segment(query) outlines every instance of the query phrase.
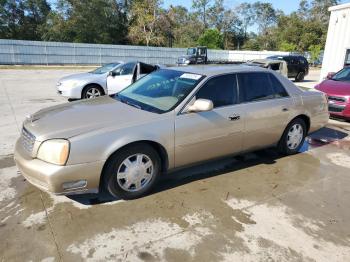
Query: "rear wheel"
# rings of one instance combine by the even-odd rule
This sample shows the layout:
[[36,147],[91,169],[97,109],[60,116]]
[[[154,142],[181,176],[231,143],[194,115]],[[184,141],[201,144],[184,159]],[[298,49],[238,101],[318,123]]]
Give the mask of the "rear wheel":
[[296,83],[297,82],[300,82],[304,80],[305,77],[305,73],[303,72],[299,72],[295,78]]
[[85,87],[82,93],[82,99],[86,99],[95,98],[104,95],[104,91],[103,90],[100,86],[96,85],[91,85],[86,87]]
[[158,153],[150,146],[146,144],[137,144],[123,149],[115,154],[108,162],[104,172],[104,184],[109,193],[116,197],[119,197],[123,199],[133,199],[138,198],[150,192],[155,185],[160,175],[160,169],[161,162]]
[[305,121],[299,118],[297,118],[292,121],[289,124],[285,130],[278,145],[278,148],[281,153],[286,155],[290,155],[298,153],[303,144],[305,140],[306,134],[306,126]]

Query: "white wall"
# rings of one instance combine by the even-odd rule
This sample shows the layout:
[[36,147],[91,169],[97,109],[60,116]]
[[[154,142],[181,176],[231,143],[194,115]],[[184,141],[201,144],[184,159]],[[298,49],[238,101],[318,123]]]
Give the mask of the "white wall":
[[229,61],[241,61],[243,62],[256,59],[264,59],[269,56],[279,55],[283,56],[291,54],[289,52],[273,51],[229,51],[228,57],[229,55]]
[[350,49],[350,3],[346,4],[340,5],[329,8],[329,10],[331,13],[330,21],[328,30],[327,39],[324,56],[320,79],[320,81],[326,77],[329,72],[336,72],[342,69],[344,65],[346,52],[347,49]]

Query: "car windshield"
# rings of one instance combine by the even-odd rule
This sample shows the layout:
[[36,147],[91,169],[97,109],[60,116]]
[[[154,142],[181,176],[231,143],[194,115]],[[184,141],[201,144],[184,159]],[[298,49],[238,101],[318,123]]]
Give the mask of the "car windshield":
[[121,63],[110,63],[105,65],[101,67],[100,67],[95,70],[90,72],[90,73],[95,74],[102,74],[106,73],[110,71],[120,64]]
[[122,91],[115,95],[115,99],[116,99],[122,102],[138,108],[144,110],[157,113],[165,113],[175,108],[194,88],[203,78],[205,76],[173,70],[163,69],[152,73],[142,78]]
[[196,49],[194,48],[188,48],[187,53],[187,55],[195,55],[196,53]]
[[350,82],[350,67],[349,67],[342,69],[342,70],[335,74],[332,78],[332,80],[339,81],[343,81]]

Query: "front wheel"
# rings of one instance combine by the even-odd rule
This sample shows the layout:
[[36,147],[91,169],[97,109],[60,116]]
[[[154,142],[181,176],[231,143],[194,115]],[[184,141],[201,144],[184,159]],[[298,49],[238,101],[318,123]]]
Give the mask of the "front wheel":
[[288,125],[283,134],[280,141],[279,140],[278,148],[281,153],[285,155],[290,155],[298,153],[303,144],[304,143],[307,131],[306,130],[306,126],[305,121],[299,118],[296,118]]
[[155,185],[160,175],[161,163],[158,153],[150,146],[146,144],[138,144],[123,149],[115,154],[108,162],[104,172],[104,185],[111,195],[124,199],[133,199],[138,198],[150,192]]
[[89,99],[98,97],[104,95],[104,91],[103,90],[100,86],[95,85],[91,85],[86,87],[85,87],[82,93],[82,99]]

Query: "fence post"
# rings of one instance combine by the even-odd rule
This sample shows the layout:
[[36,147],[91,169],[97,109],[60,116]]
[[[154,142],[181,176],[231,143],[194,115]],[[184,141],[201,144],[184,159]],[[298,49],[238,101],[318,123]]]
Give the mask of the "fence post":
[[100,47],[99,49],[100,53],[99,51],[100,59],[100,66],[102,66],[102,48]]
[[77,65],[76,56],[76,45],[74,42],[73,46],[74,50],[74,61],[75,67]]
[[12,62],[14,66],[15,64],[15,60],[14,47],[14,43],[11,44],[12,56]]
[[48,66],[48,57],[47,48],[47,44],[45,41],[45,54],[46,62],[46,66]]

